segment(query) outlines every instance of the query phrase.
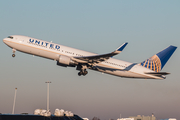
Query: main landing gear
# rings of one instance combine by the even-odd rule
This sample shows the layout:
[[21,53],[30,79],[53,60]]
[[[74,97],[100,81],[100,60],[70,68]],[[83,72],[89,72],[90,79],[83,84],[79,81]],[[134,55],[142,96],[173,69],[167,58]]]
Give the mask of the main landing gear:
[[86,69],[88,67],[85,65],[78,65],[76,69],[76,70],[80,70],[81,71],[77,74],[80,76],[83,75],[84,76],[89,73],[88,72]]
[[85,68],[85,70],[81,70],[78,74],[79,76],[83,75],[84,76],[89,73],[88,72]]
[[15,57],[15,54],[16,50],[14,49],[12,49],[13,52],[12,57]]

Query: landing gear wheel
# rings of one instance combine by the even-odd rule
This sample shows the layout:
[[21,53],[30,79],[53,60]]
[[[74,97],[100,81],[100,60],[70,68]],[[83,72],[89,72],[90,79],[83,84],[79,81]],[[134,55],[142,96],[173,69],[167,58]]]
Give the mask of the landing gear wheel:
[[86,74],[88,74],[88,71],[83,72]]
[[80,76],[84,73],[81,71],[77,74]]
[[15,54],[12,54],[12,57],[15,57]]
[[83,73],[84,76],[88,73],[85,69],[85,71]]
[[81,75],[79,71],[78,75],[81,76]]

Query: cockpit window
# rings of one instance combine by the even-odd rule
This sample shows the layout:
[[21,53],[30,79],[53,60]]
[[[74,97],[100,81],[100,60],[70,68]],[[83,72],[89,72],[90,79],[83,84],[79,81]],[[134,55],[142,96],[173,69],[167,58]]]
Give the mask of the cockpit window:
[[13,39],[13,37],[11,36],[9,36],[7,37]]

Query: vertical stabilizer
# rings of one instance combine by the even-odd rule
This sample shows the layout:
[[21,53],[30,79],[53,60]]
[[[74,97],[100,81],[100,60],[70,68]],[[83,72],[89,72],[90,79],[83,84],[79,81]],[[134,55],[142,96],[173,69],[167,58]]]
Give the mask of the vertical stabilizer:
[[161,71],[164,66],[167,62],[176,49],[178,47],[174,46],[170,46],[165,49],[161,51],[155,55],[150,58],[146,60],[139,64],[154,71],[157,72]]

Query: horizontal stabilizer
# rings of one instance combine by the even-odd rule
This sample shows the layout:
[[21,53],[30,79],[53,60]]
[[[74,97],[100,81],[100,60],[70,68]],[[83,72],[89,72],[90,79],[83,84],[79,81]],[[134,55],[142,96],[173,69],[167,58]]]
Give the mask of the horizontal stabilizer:
[[171,73],[163,72],[146,72],[148,73],[144,73],[147,74],[158,76],[165,75],[167,75]]

